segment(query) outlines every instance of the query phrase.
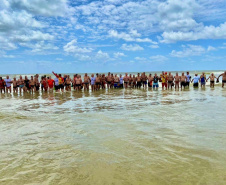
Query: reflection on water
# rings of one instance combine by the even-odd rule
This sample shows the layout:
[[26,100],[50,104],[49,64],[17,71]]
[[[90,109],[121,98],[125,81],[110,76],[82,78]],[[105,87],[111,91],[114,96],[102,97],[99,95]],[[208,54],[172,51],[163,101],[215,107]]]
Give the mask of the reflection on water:
[[226,126],[225,122],[226,102],[226,90],[218,87],[213,90],[208,88],[195,90],[175,91],[164,91],[128,89],[104,90],[97,92],[41,93],[19,95],[1,94],[0,99],[0,184],[106,184],[216,184],[226,184]]

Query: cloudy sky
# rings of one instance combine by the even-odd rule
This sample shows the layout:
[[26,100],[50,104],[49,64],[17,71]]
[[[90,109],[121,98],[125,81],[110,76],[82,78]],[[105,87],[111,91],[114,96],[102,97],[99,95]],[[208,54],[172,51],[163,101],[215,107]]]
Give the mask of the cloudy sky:
[[106,72],[111,71],[115,72],[124,71],[158,71],[165,70],[169,71],[182,70],[213,70],[218,69],[222,70],[226,68],[226,0],[170,0],[166,1],[162,0],[92,0],[78,0],[74,1],[64,0],[31,0],[12,0],[1,0],[0,7],[0,74],[19,73],[48,73],[53,70],[57,72]]

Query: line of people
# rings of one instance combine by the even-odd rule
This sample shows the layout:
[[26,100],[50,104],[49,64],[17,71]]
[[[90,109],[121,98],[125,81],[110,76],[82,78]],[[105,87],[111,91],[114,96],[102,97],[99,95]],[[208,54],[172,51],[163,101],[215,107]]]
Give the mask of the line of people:
[[0,93],[4,92],[11,93],[12,88],[14,93],[23,92],[21,91],[33,93],[40,90],[45,91],[67,91],[71,91],[72,87],[75,91],[79,91],[82,89],[89,90],[90,84],[92,91],[94,91],[101,89],[109,88],[107,89],[116,88],[129,88],[127,87],[136,88],[144,88],[148,87],[156,89],[159,87],[159,83],[162,82],[162,89],[171,89],[174,87],[176,89],[189,87],[192,82],[194,87],[198,87],[201,83],[201,87],[205,87],[207,81],[210,79],[210,87],[214,87],[216,78],[216,82],[219,82],[219,79],[222,75],[222,88],[226,82],[226,71],[217,77],[213,73],[207,78],[204,72],[199,77],[197,73],[192,79],[188,71],[185,76],[184,72],[179,76],[178,72],[174,77],[170,72],[168,73],[163,71],[161,75],[157,76],[156,72],[152,77],[152,73],[147,76],[144,71],[142,74],[138,73],[137,76],[125,73],[125,76],[109,73],[105,77],[105,74],[99,74],[88,76],[86,72],[83,78],[77,74],[71,79],[69,75],[63,75],[52,72],[56,78],[52,79],[51,77],[42,76],[39,82],[39,75],[37,74],[28,79],[26,75],[24,80],[21,75],[18,80],[14,77],[12,81],[7,75],[6,79],[0,78]]

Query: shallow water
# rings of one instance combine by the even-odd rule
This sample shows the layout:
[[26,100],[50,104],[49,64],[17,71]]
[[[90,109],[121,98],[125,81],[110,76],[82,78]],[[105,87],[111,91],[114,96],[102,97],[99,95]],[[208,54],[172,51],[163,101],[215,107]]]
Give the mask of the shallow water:
[[0,95],[0,184],[83,184],[88,185],[101,184],[162,184],[199,184],[220,185],[226,184],[226,90],[218,86],[213,89],[206,87],[206,89],[193,89],[182,91],[171,91],[136,89],[101,90],[97,92],[44,93],[17,95],[4,94]]

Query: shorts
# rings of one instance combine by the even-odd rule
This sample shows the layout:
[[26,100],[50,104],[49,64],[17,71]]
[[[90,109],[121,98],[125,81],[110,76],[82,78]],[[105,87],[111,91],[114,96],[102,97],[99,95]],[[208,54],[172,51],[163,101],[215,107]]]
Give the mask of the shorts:
[[188,86],[189,88],[190,82],[186,82],[186,86]]
[[20,88],[23,88],[25,86],[23,85],[19,85]]
[[147,82],[148,81],[143,81],[143,85],[144,83],[146,86]]
[[141,82],[137,82],[137,87],[141,87]]
[[59,87],[59,89],[64,89],[64,85],[62,84],[60,84]]
[[66,87],[68,87],[72,84],[65,84]]
[[48,87],[52,89],[53,87],[53,86],[52,84],[51,86]]
[[34,85],[30,85],[31,88],[34,88]]
[[39,85],[34,86],[36,87],[36,90],[39,90]]
[[101,85],[101,83],[100,82],[96,82],[96,85]]
[[114,86],[115,88],[118,87],[118,83],[114,83]]
[[152,87],[152,82],[148,82],[148,87]]
[[128,82],[124,82],[124,84],[128,84]]
[[74,86],[79,87],[81,86],[81,84],[77,84]]
[[55,90],[59,90],[59,85],[55,85]]
[[153,88],[156,88],[154,87],[158,88],[159,87],[158,83],[153,83]]
[[95,85],[96,84],[91,82],[91,85]]
[[193,86],[194,87],[198,87],[199,84],[198,83],[194,83]]
[[181,86],[184,86],[185,88],[186,84],[185,82],[181,82]]
[[225,79],[224,81],[223,79],[222,83],[226,83]]
[[162,87],[167,87],[167,83],[162,83]]
[[112,81],[107,81],[107,85],[108,83],[110,86],[111,82]]
[[201,85],[205,85],[206,83],[205,82],[201,82]]
[[88,85],[90,83],[84,83],[84,85]]
[[216,81],[211,81],[209,82],[213,84],[215,82]]
[[13,90],[14,89],[18,88],[18,86],[13,86]]

